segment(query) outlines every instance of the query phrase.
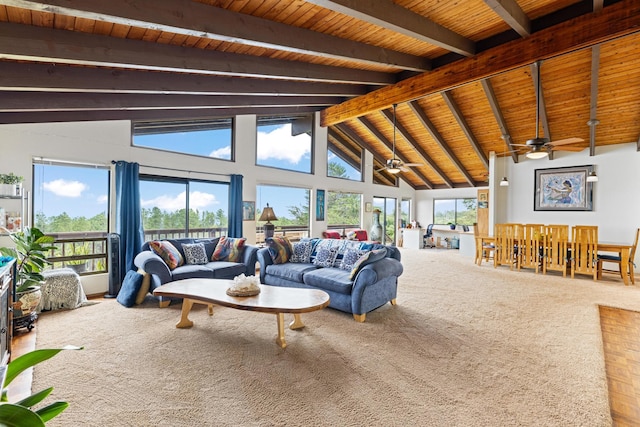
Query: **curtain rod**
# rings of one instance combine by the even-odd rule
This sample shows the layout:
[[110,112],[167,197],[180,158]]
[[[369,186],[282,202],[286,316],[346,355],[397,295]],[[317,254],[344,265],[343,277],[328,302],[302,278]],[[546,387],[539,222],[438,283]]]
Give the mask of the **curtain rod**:
[[[149,168],[165,170],[173,171],[177,172],[196,173],[204,174],[230,177],[233,174],[226,174],[209,172],[205,172],[188,170],[173,168],[164,167],[147,165],[139,164],[139,166]],[[118,161],[112,160],[112,164],[114,164]]]

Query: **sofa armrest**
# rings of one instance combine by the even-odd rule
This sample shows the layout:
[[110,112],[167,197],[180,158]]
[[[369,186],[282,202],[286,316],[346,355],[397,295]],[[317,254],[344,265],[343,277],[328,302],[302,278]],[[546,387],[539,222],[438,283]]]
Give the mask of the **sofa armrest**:
[[371,285],[384,279],[390,277],[397,277],[401,275],[403,271],[403,266],[399,261],[393,258],[384,258],[365,266],[358,273],[354,281],[352,293],[361,292],[364,287]]
[[260,265],[260,282],[264,284],[264,281],[266,273],[266,267],[274,263],[269,253],[268,248],[260,248],[257,252],[257,260]]
[[258,247],[250,245],[246,245],[244,249],[243,260],[243,264],[245,264],[245,275],[250,276],[255,275]]
[[151,251],[142,251],[134,258],[134,264],[139,268],[150,274],[155,275],[159,278],[160,284],[163,284],[172,281],[171,271],[161,257]]

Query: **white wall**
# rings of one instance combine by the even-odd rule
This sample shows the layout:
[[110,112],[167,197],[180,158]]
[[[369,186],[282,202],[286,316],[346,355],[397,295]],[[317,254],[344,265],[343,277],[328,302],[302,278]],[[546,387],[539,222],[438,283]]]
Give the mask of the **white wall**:
[[[327,129],[318,126],[320,116],[316,117],[314,149],[315,174],[308,174],[285,171],[255,165],[256,153],[256,119],[254,115],[236,116],[236,162],[226,161],[172,153],[131,146],[131,122],[125,121],[89,122],[0,125],[0,137],[2,152],[0,159],[0,171],[12,172],[25,177],[24,188],[32,188],[32,159],[37,158],[48,158],[60,160],[109,165],[113,159],[140,163],[141,173],[229,181],[228,176],[214,175],[238,173],[243,175],[243,200],[256,200],[256,184],[292,186],[311,189],[314,204],[316,189],[363,193],[363,202],[373,202],[373,196],[403,198],[414,198],[414,190],[402,181],[399,188],[377,185],[373,184],[371,171],[373,160],[371,153],[365,153],[365,183],[327,177]],[[89,295],[108,291],[107,275],[83,276],[83,286]],[[243,225],[245,234],[251,243],[255,243],[255,222],[245,221]],[[320,236],[327,225],[326,221],[311,221],[311,232],[312,236]],[[372,220],[370,212],[363,215],[363,228],[370,229]],[[9,210],[18,210],[19,205],[11,206],[12,200],[3,200],[1,204]],[[159,169],[166,168],[190,171],[189,173]],[[315,212],[315,206],[311,206],[311,212]],[[0,240],[0,245],[8,244]]]

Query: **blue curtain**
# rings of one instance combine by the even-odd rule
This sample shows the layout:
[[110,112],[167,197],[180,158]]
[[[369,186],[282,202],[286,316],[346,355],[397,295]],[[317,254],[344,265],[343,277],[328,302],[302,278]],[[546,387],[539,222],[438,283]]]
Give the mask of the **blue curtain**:
[[134,258],[139,252],[144,241],[144,234],[142,225],[141,212],[139,182],[139,164],[122,161],[115,162],[116,178],[115,182],[116,190],[116,232],[120,237],[120,274],[121,283],[129,269],[135,269],[134,262]]
[[230,182],[229,201],[229,212],[228,233],[228,237],[242,237],[243,233],[242,203],[243,193],[242,183],[243,175],[232,174]]

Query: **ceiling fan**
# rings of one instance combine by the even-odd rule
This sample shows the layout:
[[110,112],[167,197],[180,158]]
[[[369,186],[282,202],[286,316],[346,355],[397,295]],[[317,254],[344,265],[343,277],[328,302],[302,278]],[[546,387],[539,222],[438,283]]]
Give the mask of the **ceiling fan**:
[[393,104],[393,134],[392,157],[386,160],[386,166],[375,171],[378,172],[384,170],[392,174],[396,174],[400,172],[406,172],[410,170],[406,167],[413,166],[422,166],[422,164],[416,163],[405,163],[401,160],[396,157],[395,153],[396,131],[396,112],[397,104]]
[[538,71],[536,90],[536,134],[535,138],[527,140],[525,144],[512,144],[512,146],[519,147],[526,147],[530,150],[524,155],[528,158],[533,159],[540,159],[548,156],[551,151],[569,151],[578,152],[584,150],[584,146],[571,145],[584,142],[583,138],[574,137],[552,141],[548,138],[539,136],[539,124],[541,89],[540,62],[538,60],[536,64]]

